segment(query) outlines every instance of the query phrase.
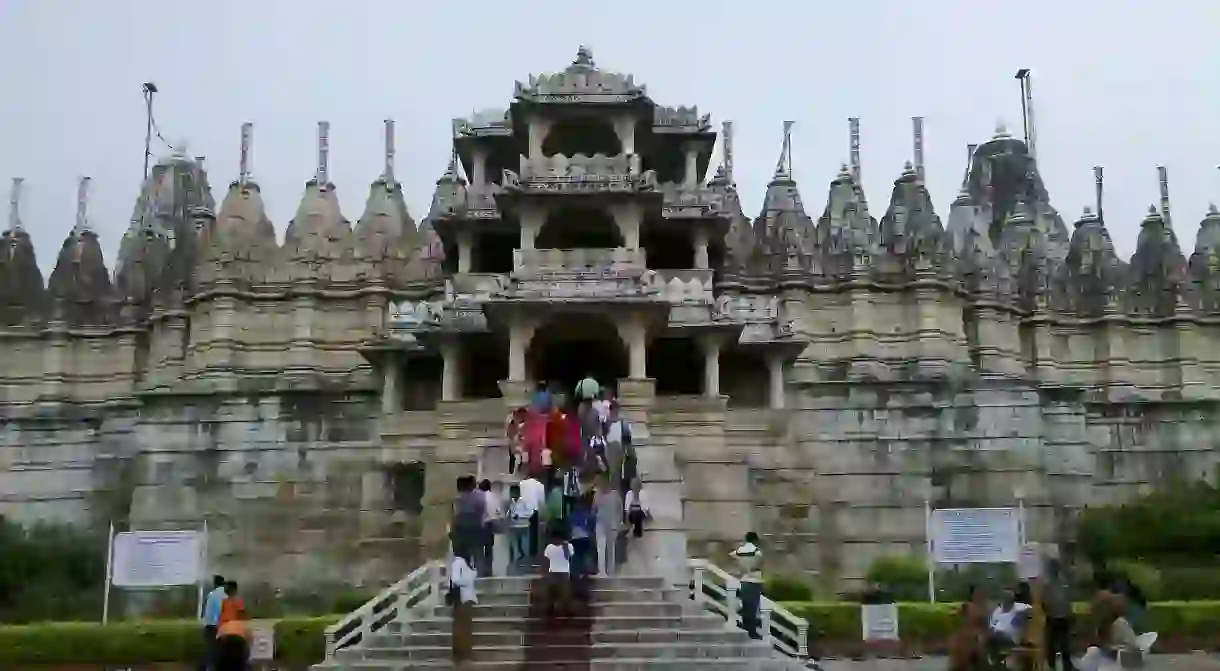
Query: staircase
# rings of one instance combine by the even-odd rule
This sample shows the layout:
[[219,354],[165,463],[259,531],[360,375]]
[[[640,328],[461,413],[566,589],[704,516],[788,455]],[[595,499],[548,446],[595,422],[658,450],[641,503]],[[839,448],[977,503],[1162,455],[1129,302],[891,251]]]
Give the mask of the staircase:
[[[599,671],[724,669],[788,671],[803,668],[797,658],[804,654],[804,623],[774,604],[764,603],[766,638],[758,642],[727,622],[725,616],[732,611],[733,592],[716,584],[722,572],[703,561],[692,563],[696,600],[690,591],[666,585],[662,578],[633,576],[591,580],[591,612],[571,618],[545,619],[538,603],[531,603],[530,577],[499,577],[478,579],[478,603],[474,608],[474,654],[469,668],[502,671],[521,669],[595,669]],[[423,567],[327,631],[327,660],[314,670],[400,671],[406,669],[449,669],[452,624],[449,608],[441,604],[442,566],[434,562]]]

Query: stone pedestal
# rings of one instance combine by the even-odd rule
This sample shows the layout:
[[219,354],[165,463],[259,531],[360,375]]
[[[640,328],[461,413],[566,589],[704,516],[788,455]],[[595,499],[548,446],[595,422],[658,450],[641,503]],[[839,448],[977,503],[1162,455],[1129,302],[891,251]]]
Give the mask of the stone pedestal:
[[671,446],[650,440],[649,422],[655,395],[654,381],[650,379],[624,379],[619,381],[619,401],[625,416],[632,423],[633,443],[637,454],[639,473],[652,515],[642,539],[630,539],[627,560],[623,572],[629,575],[659,576],[676,585],[686,583],[687,538],[683,512],[683,489],[681,475]]
[[513,411],[528,404],[530,400],[533,385],[529,381],[507,380],[501,380],[498,384],[500,390],[506,407],[506,414]]

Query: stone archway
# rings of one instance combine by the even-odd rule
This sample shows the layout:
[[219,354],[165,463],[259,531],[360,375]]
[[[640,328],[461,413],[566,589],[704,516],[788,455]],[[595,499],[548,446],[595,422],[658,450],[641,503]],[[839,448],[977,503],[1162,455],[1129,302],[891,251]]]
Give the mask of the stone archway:
[[611,214],[603,208],[575,207],[566,207],[557,209],[549,213],[545,222],[538,232],[534,246],[539,249],[595,249],[616,248],[625,246],[623,234]]
[[605,387],[615,387],[619,379],[629,377],[629,354],[612,319],[600,314],[590,313],[555,316],[535,331],[526,355],[534,381],[552,383],[559,390],[570,394],[579,380],[590,374]]

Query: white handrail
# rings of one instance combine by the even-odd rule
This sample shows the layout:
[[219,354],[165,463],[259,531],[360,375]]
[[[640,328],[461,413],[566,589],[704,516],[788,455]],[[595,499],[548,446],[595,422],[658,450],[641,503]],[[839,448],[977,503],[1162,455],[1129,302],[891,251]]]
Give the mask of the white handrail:
[[[725,618],[731,627],[741,626],[740,603],[737,593],[738,581],[730,574],[704,559],[688,559],[688,567],[692,573],[692,599],[705,608]],[[761,620],[760,633],[765,641],[784,654],[801,659],[808,657],[808,638],[809,622],[795,615],[779,604],[764,596],[760,600]]]
[[439,561],[432,561],[421,566],[401,580],[387,588],[338,622],[325,629],[326,659],[332,658],[336,651],[355,645],[367,644],[369,637],[393,621],[404,621],[403,615],[408,610],[417,606],[439,604],[442,600],[443,563]]

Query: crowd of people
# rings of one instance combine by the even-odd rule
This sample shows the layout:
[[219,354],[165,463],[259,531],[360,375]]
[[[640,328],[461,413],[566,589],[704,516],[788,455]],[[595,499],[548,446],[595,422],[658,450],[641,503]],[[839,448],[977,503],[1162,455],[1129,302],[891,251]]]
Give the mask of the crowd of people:
[[583,604],[588,575],[612,576],[626,560],[629,538],[642,538],[651,510],[639,476],[630,423],[621,415],[618,401],[590,375],[578,382],[571,397],[541,384],[528,405],[511,412],[504,431],[510,447],[508,469],[513,479],[506,492],[498,492],[490,480],[477,481],[476,476],[459,477],[451,527],[453,554],[447,600],[454,610],[453,658],[459,664],[469,659],[471,648],[470,606],[476,603],[475,577],[494,575],[494,548],[497,542],[507,543],[509,575],[541,575],[550,614],[560,616],[575,614]]
[[[1054,670],[1059,663],[1064,671],[1098,671],[1109,668],[1132,668],[1141,665],[1143,645],[1136,634],[1146,602],[1138,589],[1128,581],[1115,581],[1105,574],[1097,575],[1098,590],[1091,603],[1090,611],[1081,633],[1089,646],[1076,665],[1073,660],[1071,647],[1074,623],[1074,616],[1066,579],[1058,560],[1050,558],[1042,584],[1041,600],[1045,618],[1042,646],[1047,668]],[[1039,648],[1030,638],[1034,635],[1029,626],[1033,612],[1033,599],[1029,584],[1024,582],[1005,589],[1001,600],[992,608],[979,590],[972,588],[968,599],[961,607],[959,628],[950,639],[950,671],[976,671],[1006,668],[1025,668],[1029,653]]]

